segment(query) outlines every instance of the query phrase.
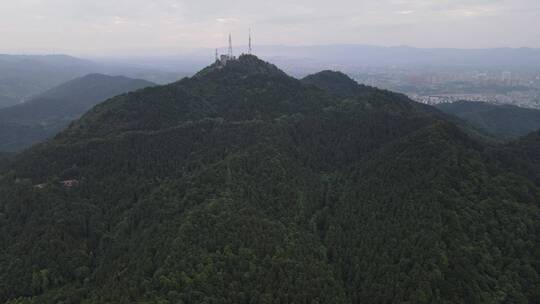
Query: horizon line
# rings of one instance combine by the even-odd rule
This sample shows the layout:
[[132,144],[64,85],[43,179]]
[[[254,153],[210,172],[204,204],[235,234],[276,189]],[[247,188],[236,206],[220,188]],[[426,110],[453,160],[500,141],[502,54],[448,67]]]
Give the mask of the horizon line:
[[[68,50],[53,50],[49,52],[41,50],[24,50],[20,51],[4,50],[0,50],[0,55],[25,56],[49,56],[62,55],[74,57],[84,56],[97,57],[113,57],[120,56],[124,53],[129,56],[151,56],[152,52],[158,53],[158,56],[190,55],[191,52],[203,50],[214,51],[217,47],[194,47],[192,48],[183,48],[175,50],[169,48],[136,50],[138,49],[120,50],[98,51],[92,53],[82,53],[78,51]],[[328,47],[361,47],[372,48],[395,49],[439,50],[471,51],[478,50],[540,50],[540,47],[521,46],[519,47],[507,46],[485,47],[464,48],[456,47],[422,47],[407,45],[393,45],[389,46],[372,44],[354,43],[330,43],[326,44],[308,44],[304,45],[282,44],[253,44],[254,51],[256,52],[256,48],[280,47],[287,48],[305,48]],[[235,47],[248,49],[248,44],[240,44]],[[216,49],[227,49],[227,46],[221,46]]]

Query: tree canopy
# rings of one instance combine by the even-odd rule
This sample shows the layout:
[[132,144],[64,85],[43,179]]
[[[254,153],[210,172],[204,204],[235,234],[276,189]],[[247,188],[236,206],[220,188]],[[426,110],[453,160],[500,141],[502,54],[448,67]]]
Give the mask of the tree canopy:
[[[248,54],[224,66],[212,65],[195,76],[166,86],[149,88],[123,95],[96,106],[53,140],[20,154],[1,172],[0,183],[0,302],[15,303],[536,303],[540,297],[539,260],[540,138],[537,134],[506,145],[489,145],[467,134],[434,109],[414,103],[402,95],[359,85],[358,94],[335,94],[334,83],[305,83]],[[81,183],[68,189],[59,182],[74,179]]]

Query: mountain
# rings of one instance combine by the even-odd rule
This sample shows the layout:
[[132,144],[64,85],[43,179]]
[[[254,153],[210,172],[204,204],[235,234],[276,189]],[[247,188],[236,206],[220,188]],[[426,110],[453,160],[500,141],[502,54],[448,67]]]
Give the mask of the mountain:
[[[260,57],[280,66],[287,73],[296,77],[304,77],[309,74],[325,69],[338,69],[357,74],[369,67],[385,67],[414,68],[415,70],[426,72],[425,68],[433,68],[448,71],[458,71],[475,69],[488,70],[497,69],[535,73],[540,64],[540,48],[495,48],[473,49],[433,48],[420,48],[405,46],[398,46],[390,47],[371,45],[353,44],[331,44],[326,45],[291,46],[287,45],[256,45],[255,50]],[[108,59],[106,63],[122,64],[128,66],[137,66],[178,73],[184,76],[192,75],[205,66],[210,58],[214,57],[215,48],[202,48],[185,52],[181,55],[163,56],[143,56]],[[239,45],[234,48],[239,52],[248,52],[248,45]],[[155,79],[129,74],[130,77],[142,78],[158,83],[165,83]],[[227,48],[223,47],[218,50],[223,53],[227,53]],[[495,90],[493,86],[484,89]],[[128,75],[125,71],[117,74]]]
[[60,85],[72,79],[95,73],[111,75],[124,75],[131,78],[136,78],[158,83],[168,83],[176,80],[185,74],[174,72],[166,72],[148,67],[142,67],[133,62],[129,63],[109,61],[92,61],[64,55],[0,55],[0,108],[12,105],[22,101],[31,99],[47,90]]
[[334,71],[326,70],[315,74],[306,76],[301,80],[306,84],[315,86],[328,92],[331,94],[336,95],[342,97],[352,97],[360,95],[365,92],[366,92],[368,88],[360,85],[346,75],[340,72]]
[[144,80],[131,79],[123,76],[109,76],[98,74],[91,74],[71,81],[47,91],[26,102],[8,108],[0,109],[0,151],[17,151],[53,136],[68,125],[72,120],[76,119],[96,104],[114,96],[146,87],[153,86],[154,84]]
[[476,102],[460,101],[462,102],[446,103],[435,105],[438,109],[446,113],[451,114],[463,119],[471,124],[488,132],[500,138],[507,139],[511,139],[519,137],[540,129],[540,110],[524,108],[508,105],[497,105],[480,102]]
[[[473,49],[437,48],[420,48],[405,46],[392,46],[392,47],[356,44],[330,44],[326,45],[292,46],[286,45],[256,45],[255,49],[259,56],[278,65],[294,76],[303,77],[311,73],[325,69],[335,69],[346,70],[352,73],[357,73],[367,67],[393,67],[422,69],[429,68],[443,69],[447,71],[465,69],[493,69],[529,71],[534,73],[540,65],[540,48],[495,48]],[[176,70],[193,71],[214,55],[215,49],[198,49],[177,57],[163,57],[130,59],[137,62],[141,61],[149,65],[165,70],[173,68]],[[234,47],[239,51],[247,51],[247,44]],[[222,48],[221,52],[226,52],[227,48]]]
[[507,170],[511,172],[516,172],[516,173],[526,177],[537,184],[540,184],[540,153],[537,152],[540,151],[540,130],[529,134],[517,140],[511,142],[501,147],[498,147],[490,151],[490,156],[500,161]]
[[68,56],[60,55],[37,56],[31,55],[0,55],[0,96],[4,96],[18,101],[31,96],[42,92],[52,87],[74,78],[88,73],[88,71],[96,68],[96,64],[92,62]]
[[[354,84],[342,75],[325,72],[308,78],[309,84],[286,75],[276,67],[248,54],[237,60],[213,64],[193,76],[168,85],[147,88],[112,98],[94,107],[55,138],[17,155],[0,176],[0,302],[18,303],[534,303],[539,298],[540,194],[537,166],[526,166],[537,161],[538,136],[505,145],[488,145],[471,137],[433,108],[410,101],[406,96]],[[341,96],[339,88],[350,88]]]
[[[384,92],[375,88],[359,84],[344,73],[335,71],[326,70],[321,72],[307,76],[301,80],[304,84],[311,85],[323,90],[332,95],[339,98],[349,98],[368,97],[370,94]],[[474,125],[460,119],[452,115],[445,114],[430,106],[418,103],[412,103],[407,97],[392,93],[393,99],[392,107],[399,105],[410,108],[415,108],[416,110],[429,113],[439,118],[457,124],[466,133],[474,137],[479,140],[486,141],[492,141],[497,140],[492,135]]]

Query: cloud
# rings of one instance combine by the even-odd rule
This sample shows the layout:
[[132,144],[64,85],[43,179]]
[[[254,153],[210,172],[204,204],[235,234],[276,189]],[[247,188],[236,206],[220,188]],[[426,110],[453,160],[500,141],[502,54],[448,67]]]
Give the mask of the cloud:
[[127,19],[119,16],[115,16],[114,19],[114,24],[116,25],[120,25],[128,23]]
[[414,13],[416,11],[412,10],[405,10],[401,11],[397,11],[398,14],[403,15],[409,15]]
[[217,18],[216,21],[221,24],[229,24],[238,23],[239,21],[239,19],[231,17],[227,17],[229,18]]
[[363,43],[385,45],[408,45],[438,47],[449,47],[527,46],[540,47],[535,28],[540,28],[540,1],[535,0],[337,0],[330,2],[326,0],[277,0],[271,1],[241,0],[231,1],[197,0],[4,0],[0,2],[0,27],[3,32],[2,50],[32,48],[63,48],[76,52],[107,52],[111,49],[136,52],[141,48],[151,48],[176,52],[180,48],[210,47],[226,43],[225,38],[230,31],[236,37],[245,35],[249,26],[255,30],[257,44],[302,44]]

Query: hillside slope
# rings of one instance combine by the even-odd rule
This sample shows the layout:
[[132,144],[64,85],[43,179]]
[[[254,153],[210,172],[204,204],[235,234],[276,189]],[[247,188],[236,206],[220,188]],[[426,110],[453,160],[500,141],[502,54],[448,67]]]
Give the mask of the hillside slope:
[[114,96],[146,87],[152,86],[155,84],[142,80],[132,79],[120,76],[116,77],[98,74],[92,74],[70,81],[52,89],[24,103],[0,110],[0,151],[18,151],[51,137],[67,126],[72,120],[76,119],[96,104]]
[[[466,135],[458,127],[398,94],[369,88],[368,94],[343,98],[294,79],[253,56],[245,55],[223,67],[215,63],[195,76],[167,86],[149,88],[110,99],[92,109],[53,140],[33,148],[18,156],[0,178],[0,279],[0,301],[11,303],[522,303],[532,303],[539,298],[539,221],[540,185],[505,161],[489,148]],[[59,181],[77,179],[80,185],[72,188],[62,187]]]
[[0,96],[5,96],[18,101],[31,96],[42,92],[76,77],[79,77],[90,72],[99,68],[95,63],[88,61],[68,56],[60,55],[35,56],[31,55],[6,55],[0,54]]
[[514,139],[534,131],[540,130],[540,110],[530,109],[507,105],[496,105],[479,102],[471,102],[464,101],[460,102],[440,104],[435,107],[446,113],[454,115],[461,118],[475,126],[484,130],[502,139]]
[[12,55],[0,54],[0,107],[9,106],[8,102],[3,104],[2,100],[8,101],[13,100],[18,103],[23,100],[28,100],[48,90],[73,79],[82,77],[86,75],[96,73],[110,75],[123,75],[130,78],[141,79],[156,83],[169,83],[181,78],[185,73],[179,72],[168,72],[145,67],[138,62],[107,61],[97,62],[64,55]]

